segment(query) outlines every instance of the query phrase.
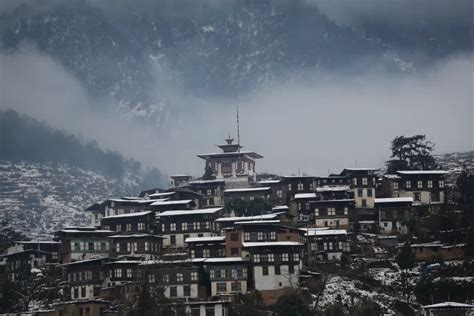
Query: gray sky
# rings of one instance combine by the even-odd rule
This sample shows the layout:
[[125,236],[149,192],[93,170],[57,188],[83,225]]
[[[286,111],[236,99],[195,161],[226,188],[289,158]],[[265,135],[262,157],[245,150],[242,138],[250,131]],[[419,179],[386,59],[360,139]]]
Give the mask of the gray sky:
[[87,138],[96,138],[103,146],[118,150],[141,161],[158,167],[168,174],[180,172],[202,175],[203,163],[195,154],[219,150],[214,145],[222,142],[228,132],[235,134],[235,109],[227,104],[240,104],[241,138],[246,150],[255,150],[266,157],[257,163],[258,170],[285,174],[298,173],[298,169],[309,174],[326,175],[328,171],[335,172],[347,166],[354,166],[357,159],[358,166],[381,167],[389,154],[388,150],[391,139],[398,135],[424,134],[435,143],[437,152],[473,150],[473,89],[473,55],[464,55],[441,60],[430,69],[407,76],[394,77],[388,73],[368,73],[355,77],[336,77],[326,82],[303,81],[290,84],[273,84],[241,99],[192,99],[174,88],[168,96],[179,108],[161,129],[118,117],[114,114],[94,112],[94,100],[90,100],[78,80],[50,58],[30,50],[26,53],[11,55],[0,55],[1,74],[0,79],[1,105],[4,109],[10,107],[48,122],[53,126],[79,134]]

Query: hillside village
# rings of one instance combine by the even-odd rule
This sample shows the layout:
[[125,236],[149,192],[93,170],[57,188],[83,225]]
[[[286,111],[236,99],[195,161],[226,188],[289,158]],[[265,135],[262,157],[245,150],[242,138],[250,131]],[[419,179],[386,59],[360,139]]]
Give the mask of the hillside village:
[[240,143],[229,136],[216,152],[196,155],[204,162],[204,176],[198,179],[185,174],[172,175],[170,188],[153,188],[140,192],[135,196],[112,197],[84,209],[91,223],[87,226],[66,227],[56,232],[51,240],[16,240],[1,257],[2,312],[25,312],[29,315],[260,315],[381,315],[469,315],[474,312],[474,266],[471,260],[470,228],[462,209],[453,202],[459,195],[445,182],[449,172],[440,169],[402,170],[386,173],[376,168],[342,168],[339,173],[326,176],[258,174],[257,162],[265,157],[255,152],[243,150]]

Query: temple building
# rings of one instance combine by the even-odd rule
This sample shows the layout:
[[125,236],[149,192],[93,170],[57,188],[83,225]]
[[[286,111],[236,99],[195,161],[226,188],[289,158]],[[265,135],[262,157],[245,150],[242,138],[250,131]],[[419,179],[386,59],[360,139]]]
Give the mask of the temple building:
[[211,153],[196,155],[200,158],[204,159],[206,162],[205,168],[209,176],[218,179],[225,179],[226,188],[231,188],[248,187],[249,180],[255,182],[256,180],[256,171],[255,167],[256,159],[264,158],[261,155],[251,151],[241,151],[242,146],[238,143],[234,143],[234,139],[229,136],[226,140],[225,138],[226,144],[216,145],[223,151],[220,153]]

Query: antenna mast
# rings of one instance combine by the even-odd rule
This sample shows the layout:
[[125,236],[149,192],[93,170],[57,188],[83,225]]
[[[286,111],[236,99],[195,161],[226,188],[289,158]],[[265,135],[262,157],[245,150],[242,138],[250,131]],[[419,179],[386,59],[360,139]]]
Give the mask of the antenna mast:
[[238,152],[240,152],[240,135],[239,118],[239,106],[237,105],[237,133],[238,148]]

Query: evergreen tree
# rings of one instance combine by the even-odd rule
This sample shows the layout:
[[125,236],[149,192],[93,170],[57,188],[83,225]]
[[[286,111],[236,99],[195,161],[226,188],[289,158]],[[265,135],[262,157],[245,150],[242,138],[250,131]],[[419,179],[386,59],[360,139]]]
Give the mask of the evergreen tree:
[[391,143],[391,160],[387,161],[387,173],[394,173],[399,170],[421,170],[436,169],[436,164],[432,152],[435,144],[426,140],[426,135],[415,135],[407,137],[403,136],[398,136],[393,139]]

